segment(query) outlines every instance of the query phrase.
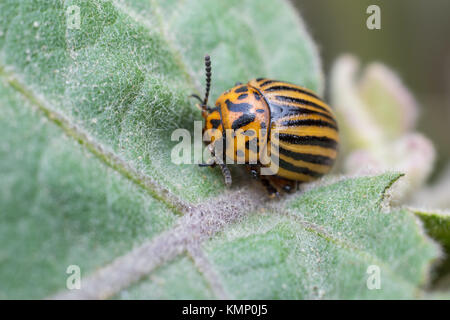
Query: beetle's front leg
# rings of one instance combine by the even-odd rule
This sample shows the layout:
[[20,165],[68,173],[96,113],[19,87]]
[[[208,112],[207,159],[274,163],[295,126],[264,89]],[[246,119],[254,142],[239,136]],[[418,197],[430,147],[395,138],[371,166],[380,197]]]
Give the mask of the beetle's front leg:
[[205,163],[198,163],[199,167],[212,167],[212,168],[216,166],[216,162],[214,157],[212,157]]
[[247,169],[250,173],[253,179],[258,179],[260,177],[259,168],[257,165],[247,165]]
[[280,192],[290,193],[295,191],[298,189],[298,185],[297,181],[290,180],[282,178],[275,176],[267,176],[268,181],[270,182],[272,186],[278,190]]
[[225,184],[227,187],[231,186],[232,182],[232,180],[231,173],[229,169],[222,158],[218,157],[215,155],[215,151],[214,144],[209,144],[208,148],[211,154],[211,157],[207,163],[203,164],[199,164],[199,166],[203,167],[208,166],[213,167],[217,164],[220,168],[223,176],[224,176],[224,180]]
[[270,198],[274,198],[278,196],[279,196],[279,194],[278,190],[274,187],[269,179],[264,176],[261,176],[261,181],[264,186],[266,189]]
[[227,166],[224,161],[225,156],[224,155],[221,157],[217,157],[215,154],[215,149],[214,144],[211,149],[210,148],[212,156],[215,160],[215,163],[220,167],[222,174],[224,178],[225,185],[228,187],[231,186],[232,182],[231,172]]
[[214,147],[212,143],[209,145],[208,146],[208,151],[210,152],[210,156],[212,156],[205,162],[207,163],[202,163],[198,164],[200,168],[201,167],[215,167],[217,163],[214,151]]

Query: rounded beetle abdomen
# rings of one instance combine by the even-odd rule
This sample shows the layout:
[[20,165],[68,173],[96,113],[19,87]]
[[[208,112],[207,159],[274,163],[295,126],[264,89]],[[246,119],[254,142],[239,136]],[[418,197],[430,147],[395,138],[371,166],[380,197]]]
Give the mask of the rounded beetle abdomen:
[[319,97],[309,90],[289,83],[266,79],[257,79],[249,82],[251,86],[257,89],[264,97],[268,104],[271,117],[271,124],[270,147],[272,158],[276,157],[278,161],[278,170],[275,174],[280,177],[291,180],[302,181],[312,181],[329,172],[337,156],[338,145],[339,141],[338,129],[334,114],[329,106],[322,101]]

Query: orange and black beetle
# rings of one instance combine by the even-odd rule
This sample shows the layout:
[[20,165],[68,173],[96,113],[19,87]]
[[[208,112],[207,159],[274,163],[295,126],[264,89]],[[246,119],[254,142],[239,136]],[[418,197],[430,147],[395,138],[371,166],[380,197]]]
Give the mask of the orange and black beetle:
[[[194,95],[201,103],[202,114],[205,121],[203,132],[212,143],[209,145],[212,157],[209,162],[200,166],[220,166],[227,185],[231,185],[231,175],[226,163],[242,163],[246,165],[254,177],[260,177],[272,197],[281,190],[290,191],[301,182],[311,181],[329,172],[336,158],[339,139],[337,123],[331,108],[310,90],[290,83],[262,78],[254,79],[245,84],[239,84],[223,93],[217,100],[214,109],[207,105],[211,81],[211,62],[208,54],[205,58],[206,74],[206,90],[204,99]],[[263,162],[263,155],[277,159],[277,170],[268,175],[261,175],[261,169],[269,167],[267,159]],[[216,148],[218,141],[222,142],[221,150],[226,150],[219,155]]]

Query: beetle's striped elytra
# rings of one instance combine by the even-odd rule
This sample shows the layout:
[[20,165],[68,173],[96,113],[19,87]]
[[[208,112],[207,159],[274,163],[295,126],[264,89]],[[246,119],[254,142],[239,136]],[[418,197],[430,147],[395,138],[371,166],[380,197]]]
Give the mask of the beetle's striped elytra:
[[[213,109],[207,106],[211,79],[211,64],[209,56],[205,56],[206,72],[206,90],[204,100],[196,96],[201,102],[202,115],[205,120],[203,132],[216,132],[215,136],[208,136],[214,146],[221,139],[225,152],[219,156],[211,147],[212,159],[208,166],[220,165],[227,185],[231,184],[231,175],[225,163],[227,159],[246,164],[254,177],[259,176],[271,195],[276,195],[280,190],[290,191],[301,182],[306,182],[314,180],[329,172],[338,154],[339,137],[336,119],[331,108],[311,90],[287,82],[263,78],[254,79],[245,84],[237,84],[219,96]],[[277,171],[270,175],[258,175],[262,167],[267,167],[267,162],[262,161],[262,155],[277,158],[278,164]],[[225,132],[232,132],[231,136]]]

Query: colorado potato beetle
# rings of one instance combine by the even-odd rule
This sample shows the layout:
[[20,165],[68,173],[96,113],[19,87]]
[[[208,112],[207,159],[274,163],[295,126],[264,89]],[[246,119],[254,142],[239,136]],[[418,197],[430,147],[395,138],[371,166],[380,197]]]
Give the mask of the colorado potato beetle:
[[[271,196],[277,195],[281,191],[289,192],[298,186],[298,182],[306,182],[314,180],[329,172],[337,156],[339,139],[337,121],[330,107],[310,90],[287,82],[261,78],[254,79],[245,84],[238,83],[232,88],[221,94],[217,100],[214,108],[207,106],[211,83],[211,57],[205,55],[206,87],[204,99],[194,95],[200,102],[204,124],[203,132],[209,137],[211,157],[209,161],[200,166],[220,166],[227,186],[231,185],[231,175],[226,163],[244,163],[255,179],[259,177]],[[267,175],[261,175],[261,169],[270,167],[266,157],[277,158],[277,171]],[[217,150],[218,142],[222,142],[221,155]]]

